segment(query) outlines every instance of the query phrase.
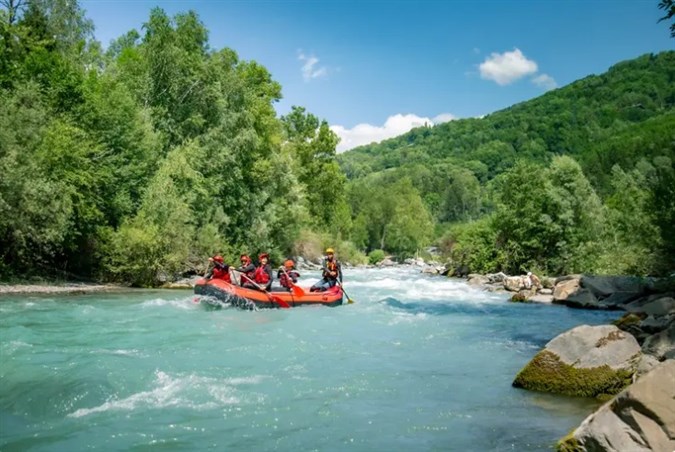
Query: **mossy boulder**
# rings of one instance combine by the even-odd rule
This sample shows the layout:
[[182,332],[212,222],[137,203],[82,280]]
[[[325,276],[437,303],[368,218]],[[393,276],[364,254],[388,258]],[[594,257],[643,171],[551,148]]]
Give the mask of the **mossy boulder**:
[[573,396],[598,397],[617,394],[630,383],[636,370],[640,355],[640,347],[634,337],[611,325],[595,326],[582,325],[560,335],[548,343],[518,374],[513,382],[514,386],[532,390],[562,394]]
[[662,451],[667,452],[675,450],[675,410],[672,405],[675,398],[675,360],[667,360],[640,378],[633,384],[584,420],[580,426],[558,442],[556,450],[560,452],[588,452],[592,451],[623,452],[627,451],[636,452]]

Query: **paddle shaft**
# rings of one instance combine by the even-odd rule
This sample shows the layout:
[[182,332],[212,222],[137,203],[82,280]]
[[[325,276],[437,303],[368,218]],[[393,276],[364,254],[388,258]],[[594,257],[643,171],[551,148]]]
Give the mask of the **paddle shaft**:
[[344,288],[344,287],[340,281],[336,279],[336,284],[340,287],[343,292],[347,297],[348,301],[348,305],[349,304],[355,303],[347,293]]
[[251,283],[261,291],[265,293],[271,301],[277,303],[280,307],[285,308],[290,308],[290,305],[286,302],[278,297],[273,296],[273,295],[266,290],[264,289],[254,281],[249,278],[249,277],[242,273],[242,277],[243,277]]
[[288,282],[290,283],[291,287],[291,292],[296,296],[301,297],[305,295],[305,293],[303,289],[295,284],[289,275],[286,271],[284,267],[281,267],[281,269],[286,276]]

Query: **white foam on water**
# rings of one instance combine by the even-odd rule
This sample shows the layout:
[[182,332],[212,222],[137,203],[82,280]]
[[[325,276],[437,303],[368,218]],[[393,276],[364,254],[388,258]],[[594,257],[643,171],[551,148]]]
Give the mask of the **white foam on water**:
[[96,349],[90,351],[90,354],[116,355],[123,356],[143,357],[148,355],[142,354],[139,350],[135,349],[128,350],[124,349],[118,349],[114,350],[106,349]]
[[419,269],[403,267],[398,268],[351,270],[345,276],[345,287],[351,295],[376,301],[391,297],[401,302],[418,301],[424,301],[445,302],[449,301],[476,304],[486,304],[501,303],[505,300],[503,295],[484,291],[479,288],[469,285],[462,280],[437,276],[420,276]]
[[24,348],[28,348],[33,347],[33,345],[19,340],[13,340],[7,343],[2,343],[2,347],[3,353],[12,354],[18,350]]
[[148,300],[142,303],[141,306],[145,308],[154,307],[162,307],[167,306],[176,308],[186,310],[194,309],[194,305],[198,305],[192,301],[193,296],[188,298],[178,299],[166,299],[160,298]]
[[388,325],[391,326],[399,324],[408,324],[426,320],[429,316],[425,313],[412,313],[395,311],[391,313],[393,317],[388,323]]
[[242,394],[238,386],[259,384],[266,377],[257,375],[247,377],[217,378],[200,376],[195,374],[175,377],[161,371],[155,371],[155,387],[149,390],[136,393],[125,398],[108,400],[101,405],[91,408],[80,408],[67,416],[76,418],[109,411],[132,411],[138,409],[155,409],[173,407],[190,408],[198,411],[211,409],[229,405],[238,405],[251,402],[258,403],[263,400],[263,396],[258,394]]

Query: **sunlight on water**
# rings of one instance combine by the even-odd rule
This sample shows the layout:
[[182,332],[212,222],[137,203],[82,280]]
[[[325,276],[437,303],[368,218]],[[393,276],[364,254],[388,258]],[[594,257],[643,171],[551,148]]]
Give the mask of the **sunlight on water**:
[[[227,449],[237,450],[546,450],[591,410],[593,402],[515,390],[510,384],[517,371],[553,336],[576,325],[605,323],[617,314],[567,309],[559,306],[509,304],[506,295],[483,292],[458,280],[420,275],[415,269],[347,270],[344,285],[356,303],[335,308],[305,307],[286,310],[243,311],[235,309],[205,310],[188,291],[151,291],[55,297],[0,297],[0,450],[122,450],[160,446],[169,450]],[[303,273],[303,286],[310,286],[319,276]]]

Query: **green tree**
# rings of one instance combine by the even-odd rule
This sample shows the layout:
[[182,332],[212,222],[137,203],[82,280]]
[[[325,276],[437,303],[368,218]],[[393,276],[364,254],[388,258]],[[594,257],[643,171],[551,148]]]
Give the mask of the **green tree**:
[[[675,0],[661,0],[658,5],[659,9],[665,10],[665,15],[659,19],[659,22],[671,20],[675,15]],[[675,37],[675,21],[670,27],[671,37]]]

